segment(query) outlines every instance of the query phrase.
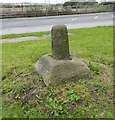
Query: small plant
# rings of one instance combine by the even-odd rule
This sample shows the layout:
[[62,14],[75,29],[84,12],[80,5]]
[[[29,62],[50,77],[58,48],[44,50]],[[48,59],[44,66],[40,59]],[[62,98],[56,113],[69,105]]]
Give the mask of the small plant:
[[13,87],[13,83],[12,80],[6,78],[3,82],[4,87],[2,89],[2,93],[7,93],[11,91]]
[[14,97],[16,99],[20,99],[21,94],[25,92],[28,88],[28,85],[24,84],[19,85],[14,91],[12,91],[13,98]]
[[78,101],[80,99],[80,95],[77,93],[78,92],[72,89],[70,89],[67,94],[69,97],[69,102]]
[[94,62],[89,62],[89,65],[88,66],[93,73],[93,74],[97,74],[98,76],[99,72],[99,68],[98,64],[92,63]]
[[41,81],[42,80],[42,76],[41,76],[37,74],[36,76],[35,74],[35,80],[37,81]]
[[103,85],[101,85],[97,83],[96,85],[95,83],[95,90],[99,92],[100,91],[101,92],[105,92],[106,93],[107,92],[107,88]]
[[36,108],[30,108],[29,111],[26,112],[26,113],[27,118],[31,118],[29,119],[34,118],[45,118],[46,116],[41,114],[38,107],[34,107]]
[[59,114],[63,113],[63,107],[62,106],[56,98],[52,99],[53,98],[47,98],[47,99],[46,103],[47,101],[46,107],[50,110],[51,114],[57,117],[58,115],[59,117]]

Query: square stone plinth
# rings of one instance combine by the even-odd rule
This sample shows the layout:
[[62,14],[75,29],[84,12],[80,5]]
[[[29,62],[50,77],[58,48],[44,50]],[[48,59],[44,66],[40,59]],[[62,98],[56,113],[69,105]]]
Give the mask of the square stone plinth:
[[89,78],[90,74],[90,70],[89,69],[86,65],[86,64],[79,60],[80,59],[72,58],[72,60],[57,60],[53,58],[49,55],[44,55],[44,56],[40,58],[38,62],[37,62],[35,66],[36,70],[42,77],[44,81],[44,82],[46,85],[53,84],[59,81],[68,80],[76,80],[84,78],[85,79]]

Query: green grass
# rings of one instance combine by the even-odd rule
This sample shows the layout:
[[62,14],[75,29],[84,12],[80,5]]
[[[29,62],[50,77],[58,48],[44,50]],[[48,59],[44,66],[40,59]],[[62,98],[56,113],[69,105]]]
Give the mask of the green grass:
[[0,39],[7,39],[16,38],[23,37],[32,36],[36,36],[40,37],[46,34],[49,34],[49,32],[36,32],[32,33],[28,33],[14,34],[9,34],[11,35],[8,34],[4,35],[0,35]]
[[[95,28],[90,28],[69,30],[69,32],[74,33],[74,35],[69,37],[70,48],[71,54],[75,56],[85,62],[89,67],[91,71],[92,75],[91,79],[87,80],[83,79],[76,82],[72,82],[68,80],[64,82],[58,83],[53,86],[46,87],[43,82],[42,78],[35,72],[34,65],[39,59],[42,55],[51,53],[51,39],[46,40],[44,39],[36,41],[27,41],[16,43],[7,43],[2,45],[2,50],[3,54],[2,59],[3,60],[2,67],[2,90],[3,98],[2,103],[3,107],[2,112],[3,118],[48,118],[53,117],[53,118],[57,117],[70,118],[113,118],[113,103],[112,105],[113,99],[112,89],[113,87],[112,83],[113,51],[113,27],[97,27]],[[12,35],[8,37],[10,38],[13,37]]]

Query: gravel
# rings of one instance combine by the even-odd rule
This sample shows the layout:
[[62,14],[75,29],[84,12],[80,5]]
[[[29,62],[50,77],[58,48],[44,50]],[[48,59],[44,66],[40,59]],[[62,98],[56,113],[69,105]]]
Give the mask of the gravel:
[[23,37],[10,39],[0,39],[0,44],[5,43],[6,43],[19,42],[31,40],[39,40],[39,37],[34,36],[31,36],[27,37]]

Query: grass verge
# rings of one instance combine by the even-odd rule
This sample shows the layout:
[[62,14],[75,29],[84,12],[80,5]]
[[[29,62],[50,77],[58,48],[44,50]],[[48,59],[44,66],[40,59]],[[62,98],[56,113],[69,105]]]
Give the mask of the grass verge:
[[74,33],[74,35],[69,37],[70,48],[71,54],[77,57],[83,61],[88,65],[90,69],[92,74],[92,79],[88,80],[83,79],[76,82],[71,82],[70,80],[50,86],[46,87],[43,82],[42,78],[35,72],[34,65],[37,61],[42,55],[51,53],[51,39],[45,40],[45,39],[37,41],[27,41],[16,43],[7,43],[2,45],[3,56],[2,57],[3,62],[2,65],[3,72],[2,77],[2,94],[3,98],[2,103],[3,108],[2,113],[2,118],[53,118],[57,117],[64,118],[113,118],[113,98],[112,87],[113,89],[112,81],[113,51],[113,27],[98,27],[94,28],[78,29],[70,30],[71,33]]
[[28,33],[16,34],[12,34],[0,35],[0,39],[6,39],[17,38],[31,36],[36,36],[40,37],[44,35],[49,34],[49,32],[31,32],[33,33]]

